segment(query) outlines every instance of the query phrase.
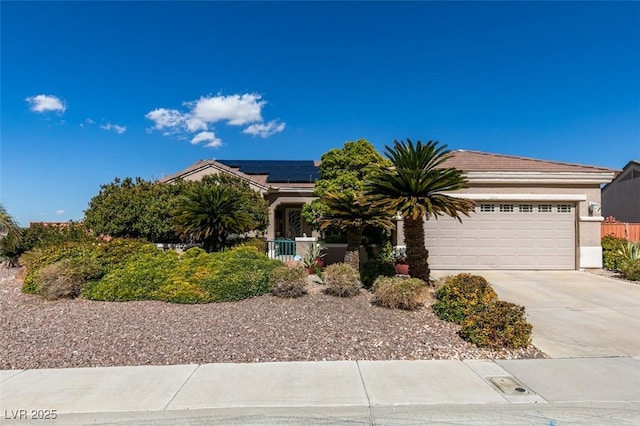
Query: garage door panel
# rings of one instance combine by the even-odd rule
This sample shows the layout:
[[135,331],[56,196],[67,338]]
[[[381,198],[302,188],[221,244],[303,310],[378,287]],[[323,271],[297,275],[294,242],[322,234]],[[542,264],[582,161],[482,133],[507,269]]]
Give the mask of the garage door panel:
[[497,204],[494,212],[475,212],[461,224],[456,220],[446,217],[427,221],[425,225],[426,242],[430,253],[430,264],[432,268],[442,269],[575,269],[575,205],[569,213],[559,213],[554,205],[552,212],[533,212],[519,213],[516,206],[514,212],[500,212]]

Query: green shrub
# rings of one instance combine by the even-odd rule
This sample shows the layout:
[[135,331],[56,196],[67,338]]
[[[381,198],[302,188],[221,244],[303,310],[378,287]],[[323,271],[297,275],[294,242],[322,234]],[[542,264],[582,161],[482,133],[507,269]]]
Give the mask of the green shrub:
[[359,277],[358,271],[351,265],[344,263],[338,263],[327,266],[324,272],[324,282],[326,286],[325,293],[341,297],[350,297],[358,294],[362,286]]
[[67,226],[61,227],[53,225],[41,224],[35,223],[24,229],[20,246],[20,252],[26,252],[38,248],[42,248],[54,245],[59,245],[71,242],[84,242],[91,243],[98,240],[86,229],[82,223],[75,223],[71,222]]
[[372,303],[392,309],[396,308],[408,310],[413,310],[423,304],[428,293],[428,286],[424,281],[414,278],[392,277],[379,277],[375,282],[373,286],[374,295]]
[[238,246],[252,247],[256,249],[261,253],[266,253],[266,243],[265,239],[257,237],[240,237],[242,238],[229,239],[227,242],[230,247],[240,247]]
[[53,245],[35,249],[26,253],[20,258],[20,262],[27,267],[22,289],[23,293],[39,294],[39,289],[36,281],[36,277],[40,270],[46,266],[57,262],[64,259],[87,259],[96,257],[95,243],[69,242],[58,245]]
[[69,242],[39,247],[22,255],[20,262],[27,268],[22,291],[26,293],[38,294],[38,287],[34,279],[40,269],[64,259],[93,259],[98,262],[105,273],[123,266],[130,259],[145,254],[159,252],[154,245],[140,240],[124,239],[114,239],[109,241],[93,240],[89,241]]
[[496,294],[484,277],[465,273],[454,276],[448,277],[445,282],[436,292],[437,301],[433,306],[433,310],[441,319],[454,322],[459,324],[468,316],[479,311],[485,306],[497,300]]
[[620,271],[624,278],[629,280],[636,281],[640,281],[640,261],[633,262],[629,262],[623,265],[620,269]]
[[486,347],[497,349],[505,347],[510,348],[525,348],[530,344],[532,326],[525,320],[525,307],[502,301],[496,301],[487,305],[481,310],[474,313],[463,320],[459,334],[462,338],[481,347]]
[[617,270],[622,266],[622,256],[620,251],[628,242],[626,239],[617,237],[613,235],[607,235],[601,239],[601,243],[603,252],[603,264],[606,269]]
[[49,299],[70,298],[74,298],[80,295],[82,288],[87,281],[99,278],[103,275],[103,270],[102,266],[96,259],[90,258],[66,258],[51,264],[47,265],[39,269],[34,276],[34,284],[37,288],[37,293]]
[[82,296],[92,300],[123,301],[155,299],[157,293],[170,279],[172,273],[178,269],[179,263],[178,254],[173,251],[163,252],[156,250],[155,252],[145,253],[131,259],[119,268],[113,270],[105,275],[100,281],[87,283],[83,289]]
[[255,248],[247,247],[239,247],[228,251],[217,253],[212,253],[210,257],[213,268],[209,277],[195,282],[203,287],[209,294],[212,301],[234,301],[269,293],[269,276],[272,270],[283,264],[279,261],[270,259],[263,253],[258,252]]
[[292,267],[282,266],[275,269],[271,272],[269,281],[271,294],[281,297],[288,298],[292,298],[299,297],[307,293],[306,292],[305,288],[307,284],[307,273],[306,269],[300,266]]
[[209,299],[205,291],[204,291],[195,285],[185,280],[182,280],[178,278],[174,278],[161,285],[159,289],[152,293],[151,298],[167,302],[188,304],[205,303],[209,301]]
[[370,289],[378,277],[392,277],[396,275],[394,263],[390,260],[386,260],[379,258],[375,258],[365,263],[361,268],[360,274],[360,278],[364,287]]
[[108,273],[98,282],[91,282],[85,285],[82,295],[90,299],[118,301],[152,299],[180,303],[196,303],[232,301],[244,299],[267,293],[269,289],[269,273],[283,263],[268,258],[267,256],[250,247],[239,247],[224,252],[208,253],[198,248],[189,249],[181,257],[174,251],[162,252],[157,250],[131,258],[123,266]]
[[158,251],[157,247],[153,244],[143,240],[119,238],[115,238],[107,242],[103,241],[96,244],[96,254],[97,258],[103,265],[105,270],[109,271],[117,268],[127,263],[130,259],[144,254],[155,253]]

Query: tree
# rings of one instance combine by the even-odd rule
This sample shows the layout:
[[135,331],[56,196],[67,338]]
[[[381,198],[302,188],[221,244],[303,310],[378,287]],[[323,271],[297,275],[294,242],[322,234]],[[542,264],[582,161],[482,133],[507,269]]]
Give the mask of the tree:
[[260,193],[252,189],[247,182],[236,177],[224,174],[203,176],[202,183],[206,185],[218,185],[230,187],[236,191],[236,195],[240,200],[242,205],[241,209],[249,214],[252,221],[251,230],[263,232],[268,228],[268,205]]
[[378,153],[371,143],[364,139],[360,139],[356,141],[347,141],[341,149],[335,148],[322,155],[319,170],[320,178],[315,184],[314,194],[319,198],[308,204],[304,205],[302,214],[304,219],[317,229],[321,228],[319,220],[327,213],[327,206],[321,198],[326,192],[338,192],[351,194],[363,191],[365,180],[378,168],[390,163]]
[[175,208],[178,196],[184,191],[188,183],[179,181],[169,184],[147,181],[140,178],[126,178],[122,180],[117,178],[111,183],[101,186],[99,194],[92,198],[85,213],[84,224],[97,235],[106,235],[114,237],[124,237],[145,239],[152,242],[175,242],[179,241],[171,222],[171,210]]
[[4,205],[0,204],[0,256],[5,256],[9,258],[9,262],[13,265],[19,249],[22,237],[22,230],[7,211]]
[[39,248],[54,245],[60,245],[69,242],[91,242],[97,240],[87,229],[82,223],[69,222],[63,226],[59,226],[46,224],[32,224],[23,231],[23,237],[20,246],[20,253],[29,251],[35,248]]
[[327,208],[326,212],[318,221],[321,229],[326,229],[330,227],[334,227],[346,232],[347,244],[344,260],[359,271],[360,261],[359,249],[361,245],[364,231],[367,227],[374,227],[389,230],[393,228],[395,224],[392,220],[393,212],[381,207],[373,205],[362,192],[327,192],[322,196],[321,200]]
[[404,232],[410,276],[428,281],[430,273],[428,261],[428,251],[425,246],[424,219],[432,216],[436,218],[445,214],[461,221],[461,213],[468,216],[474,205],[472,201],[460,198],[455,198],[443,193],[457,190],[467,187],[467,181],[461,170],[451,167],[444,167],[443,163],[453,155],[446,145],[439,145],[438,141],[419,142],[415,144],[410,140],[406,142],[394,140],[393,147],[385,146],[385,155],[391,162],[391,166],[382,168],[372,176],[367,184],[367,191],[376,200],[376,204],[385,206],[400,213],[404,220]]
[[233,178],[220,176],[204,179],[191,185],[184,196],[180,198],[176,207],[171,213],[173,218],[172,223],[178,233],[183,236],[203,243],[204,248],[207,252],[218,251],[225,246],[228,238],[232,234],[241,234],[256,230],[265,230],[267,222],[267,211],[266,202],[254,191],[242,182]]

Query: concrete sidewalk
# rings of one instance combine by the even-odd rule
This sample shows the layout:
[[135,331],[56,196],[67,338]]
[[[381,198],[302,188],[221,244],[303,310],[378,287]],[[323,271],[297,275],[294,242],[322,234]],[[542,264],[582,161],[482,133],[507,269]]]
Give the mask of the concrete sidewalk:
[[640,424],[640,358],[615,358],[437,361],[355,361],[185,365],[0,371],[0,412],[3,424],[33,424],[33,416],[46,415],[48,410],[55,410],[56,418],[45,423],[70,424],[420,424],[428,423],[487,424],[556,424],[560,421],[577,421],[581,424]]

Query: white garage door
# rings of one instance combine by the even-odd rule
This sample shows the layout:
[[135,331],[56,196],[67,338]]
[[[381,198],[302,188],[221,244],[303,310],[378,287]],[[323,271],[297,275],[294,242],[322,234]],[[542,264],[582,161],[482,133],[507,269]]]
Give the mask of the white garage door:
[[504,202],[481,202],[476,205],[474,213],[468,218],[463,216],[463,224],[446,216],[426,221],[425,231],[431,269],[575,269],[575,204]]

